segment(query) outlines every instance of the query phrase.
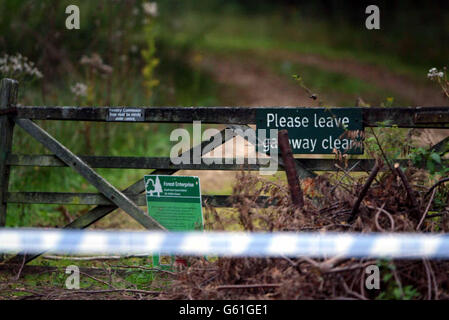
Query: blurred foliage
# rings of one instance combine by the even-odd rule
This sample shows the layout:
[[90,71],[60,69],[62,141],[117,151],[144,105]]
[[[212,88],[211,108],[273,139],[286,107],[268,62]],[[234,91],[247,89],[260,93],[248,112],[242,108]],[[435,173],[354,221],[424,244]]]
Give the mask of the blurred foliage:
[[[287,0],[278,1],[268,0],[255,1],[219,0],[188,0],[182,1],[167,0],[158,2],[160,15],[164,28],[168,26],[191,29],[197,25],[197,38],[200,38],[220,24],[227,23],[226,28],[232,28],[232,17],[245,16],[249,18],[263,17],[261,23],[256,23],[255,28],[251,33],[257,39],[257,28],[262,32],[277,33],[271,29],[270,17],[281,20],[284,24],[294,26],[310,47],[324,42],[335,49],[370,52],[398,57],[403,62],[428,66],[429,61],[436,65],[445,65],[449,49],[449,2],[443,0],[421,3],[402,0],[393,1],[381,0],[376,2],[381,12],[381,31],[368,31],[364,25],[366,16],[365,9],[370,3],[363,1],[359,2],[331,0],[303,1]],[[113,56],[118,57],[124,54],[136,53],[130,52],[132,44],[142,47],[146,45],[145,35],[142,31],[145,15],[142,9],[143,0],[123,0],[111,2],[106,0],[92,1],[52,0],[2,0],[0,4],[0,49],[11,54],[19,52],[37,62],[47,76],[52,75],[62,66],[65,71],[84,54],[97,52],[112,66],[117,61],[111,61]],[[65,31],[65,7],[70,4],[79,5],[81,13],[81,29],[74,32]],[[200,15],[199,21],[186,21],[186,16],[193,12]],[[205,24],[212,12],[218,15],[209,25]],[[234,25],[238,32],[246,32],[240,25]],[[194,42],[198,40],[192,35],[188,41]],[[221,19],[225,14],[227,19]]]
[[[95,52],[106,59],[107,63],[115,65],[121,55],[131,53],[131,43],[136,40],[132,37],[141,29],[143,21],[143,14],[140,0],[121,1],[117,4],[104,0],[95,1],[49,0],[2,0],[0,4],[0,44],[1,50],[12,54],[19,52],[36,62],[42,68],[46,76],[56,76],[62,71],[73,71],[75,63],[84,55],[90,54]],[[65,29],[65,20],[68,16],[65,12],[65,7],[71,4],[79,6],[80,10],[80,30],[69,30]]]
[[156,53],[155,38],[153,30],[154,26],[154,21],[148,21],[145,26],[144,29],[145,38],[147,43],[147,48],[142,51],[142,56],[145,62],[145,67],[141,70],[144,78],[144,85],[148,97],[151,97],[154,86],[155,87],[159,84],[159,80],[154,78],[154,71],[158,64],[159,64],[159,60],[155,56]]
[[[198,25],[202,24],[207,31],[198,40],[198,44],[216,48],[222,52],[228,48],[241,49],[284,49],[307,53],[314,53],[336,58],[348,58],[381,64],[397,71],[414,71],[420,75],[432,66],[445,65],[449,51],[449,2],[441,0],[423,3],[403,0],[392,1],[382,0],[373,2],[363,1],[319,0],[315,1],[284,0],[280,1],[268,0],[255,1],[220,0],[206,1],[208,0],[183,1],[167,0],[162,3],[168,18],[161,19],[168,25],[172,25],[174,32],[170,34],[181,42],[189,34],[200,31]],[[377,4],[380,9],[381,30],[369,30],[365,29],[366,7],[371,4]],[[170,19],[169,15],[183,18]]]
[[[190,9],[201,12],[217,12],[228,14],[236,14],[257,16],[270,14],[279,16],[286,24],[294,24],[313,21],[317,25],[321,25],[319,38],[325,35],[329,44],[339,48],[349,48],[355,50],[381,52],[399,56],[408,63],[421,64],[430,61],[442,65],[446,63],[449,49],[449,2],[444,0],[421,2],[405,0],[350,1],[332,0],[317,0],[313,1],[295,0],[260,0],[256,2],[249,0],[206,0],[184,1],[180,4],[173,0],[166,0],[166,6],[170,5],[170,10],[186,11]],[[381,30],[373,31],[365,29],[366,7],[372,4],[376,4],[380,8]],[[309,34],[312,30],[301,30]]]

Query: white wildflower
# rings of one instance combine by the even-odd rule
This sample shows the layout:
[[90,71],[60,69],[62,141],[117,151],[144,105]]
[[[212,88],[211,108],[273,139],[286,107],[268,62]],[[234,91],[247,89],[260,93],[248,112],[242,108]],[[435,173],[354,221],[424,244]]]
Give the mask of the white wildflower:
[[4,76],[12,77],[17,79],[27,77],[27,76],[39,79],[43,77],[42,73],[38,69],[32,61],[18,53],[14,56],[9,55],[4,53],[3,57],[0,57],[0,73]]
[[39,79],[44,77],[43,76],[43,75],[39,70],[35,69],[33,73],[35,77]]
[[108,75],[112,73],[113,72],[113,68],[111,66],[104,64],[102,58],[96,53],[95,53],[90,56],[91,57],[83,55],[80,61],[81,64],[89,66],[94,72],[98,72],[97,71],[103,75]]
[[85,84],[77,82],[73,87],[72,85],[70,89],[73,94],[78,97],[86,97],[87,95],[87,87]]
[[436,68],[431,68],[428,72],[427,77],[432,80],[434,80],[438,78],[443,78],[444,76],[444,72],[442,71],[440,71]]
[[143,9],[144,13],[152,17],[156,17],[158,14],[158,7],[156,2],[146,2],[142,4]]

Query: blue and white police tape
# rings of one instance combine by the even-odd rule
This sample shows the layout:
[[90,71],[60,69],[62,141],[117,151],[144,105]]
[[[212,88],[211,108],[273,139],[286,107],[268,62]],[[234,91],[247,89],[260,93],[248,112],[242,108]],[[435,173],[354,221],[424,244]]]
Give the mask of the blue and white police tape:
[[88,231],[52,229],[14,229],[2,228],[0,232],[0,252],[7,253],[25,252],[30,253],[40,253],[46,251],[58,254],[130,254],[160,252],[167,254],[197,256],[213,255],[220,256],[273,257],[287,256],[292,257],[313,257],[317,258],[333,256],[350,257],[366,257],[379,258],[383,257],[400,258],[449,258],[449,234],[399,234],[373,233],[369,234],[351,233],[303,233],[285,232],[263,233],[223,232],[195,232],[117,231]]

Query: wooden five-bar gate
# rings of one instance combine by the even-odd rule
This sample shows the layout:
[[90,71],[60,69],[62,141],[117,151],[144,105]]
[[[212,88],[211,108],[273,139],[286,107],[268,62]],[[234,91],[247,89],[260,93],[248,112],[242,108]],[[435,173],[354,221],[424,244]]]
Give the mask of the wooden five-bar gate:
[[[0,103],[0,227],[5,227],[8,203],[44,204],[64,204],[95,205],[90,211],[63,227],[69,229],[81,229],[86,228],[115,210],[119,207],[147,229],[166,229],[138,207],[146,205],[143,178],[120,191],[92,169],[94,168],[151,169],[151,174],[171,175],[180,170],[241,170],[243,165],[225,161],[220,164],[173,164],[169,158],[151,157],[77,156],[36,124],[33,120],[49,120],[92,121],[103,122],[108,120],[109,107],[69,107],[23,106],[17,105],[18,81],[4,78],[1,82]],[[218,136],[222,143],[234,138],[246,130],[254,130],[248,126],[256,123],[256,112],[258,108],[252,107],[145,107],[140,109],[143,113],[143,118],[138,122],[161,123],[191,123],[196,120],[206,124],[223,124],[227,126]],[[8,192],[10,166],[70,167],[82,176],[97,189],[99,193],[16,192]],[[363,121],[364,127],[393,126],[408,128],[449,128],[449,107],[393,107],[391,108],[362,108]],[[27,155],[11,153],[14,129],[15,125],[19,126],[49,150],[54,155]],[[315,176],[316,171],[333,171],[338,170],[333,159],[297,159],[295,161],[298,174],[301,178]],[[227,195],[204,195],[202,203],[217,207],[228,207],[233,203]],[[348,165],[354,171],[370,171],[374,164],[374,159],[350,159]],[[254,164],[246,158],[245,170],[258,171],[262,166],[257,158]],[[38,255],[30,256],[19,255],[17,259],[29,262]],[[190,149],[191,155],[196,148],[207,146],[215,137]],[[433,147],[439,151],[446,146],[447,138]],[[223,135],[225,129],[233,131],[233,135]],[[278,159],[279,169],[283,170],[282,160]]]

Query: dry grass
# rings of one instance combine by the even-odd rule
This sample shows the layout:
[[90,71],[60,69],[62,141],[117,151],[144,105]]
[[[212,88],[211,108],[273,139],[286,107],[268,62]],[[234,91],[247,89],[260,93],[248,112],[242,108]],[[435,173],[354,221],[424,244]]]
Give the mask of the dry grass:
[[[295,209],[290,202],[287,186],[282,183],[271,182],[244,172],[239,175],[233,191],[234,209],[238,213],[221,217],[213,207],[207,210],[207,229],[221,230],[237,225],[242,229],[250,231],[286,231],[299,232],[303,231],[374,232],[446,232],[449,228],[449,218],[446,214],[447,188],[441,183],[437,192],[429,192],[429,180],[425,172],[410,166],[404,172],[405,182],[395,168],[391,170],[387,167],[377,175],[362,202],[353,223],[347,222],[367,177],[354,178],[342,173],[328,174],[302,182],[306,196],[304,209]],[[179,273],[169,290],[159,297],[165,299],[372,299],[378,298],[395,299],[445,299],[449,297],[447,271],[449,263],[445,261],[411,260],[384,261],[369,259],[315,259],[301,258],[291,259],[287,258],[220,258],[212,262],[201,259],[194,259],[190,267]],[[376,263],[381,269],[381,290],[366,290],[365,285],[365,267]],[[256,203],[256,198],[261,195],[269,196],[265,204]],[[439,211],[434,218],[429,217],[429,212]],[[408,191],[413,193],[411,198],[404,183],[410,185]],[[438,196],[439,202],[434,202]]]

